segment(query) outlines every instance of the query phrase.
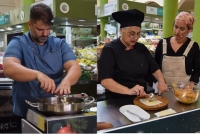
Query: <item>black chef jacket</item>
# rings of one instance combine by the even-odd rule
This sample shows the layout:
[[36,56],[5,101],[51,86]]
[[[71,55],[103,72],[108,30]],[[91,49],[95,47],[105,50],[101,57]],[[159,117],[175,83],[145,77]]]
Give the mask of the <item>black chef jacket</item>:
[[[187,75],[191,75],[190,80],[196,83],[200,82],[199,81],[200,68],[199,55],[199,47],[197,42],[194,42],[194,43],[187,56],[186,58],[185,56],[185,67],[186,73]],[[167,38],[165,38],[167,42],[167,56],[183,56],[183,54],[185,51],[191,40],[189,37],[186,42],[179,48],[177,52],[173,52],[175,51],[172,49],[170,41],[171,37]],[[155,60],[162,69],[163,50],[162,43],[163,45],[163,40],[160,40],[157,46],[155,53]]]
[[[99,81],[100,81],[107,78],[111,78],[120,84],[125,86],[129,88],[131,88],[138,84],[142,86],[146,89],[147,83],[146,84],[146,79],[148,72],[150,73],[154,73],[155,71],[159,69],[159,67],[152,56],[151,55],[149,51],[144,45],[140,43],[136,43],[134,46],[134,49],[128,50],[124,50],[126,49],[125,45],[121,42],[119,38],[113,41],[112,41],[103,48],[101,55],[98,62],[98,75]],[[106,99],[110,99],[126,97],[129,95],[125,95],[114,93],[108,90],[106,90]]]

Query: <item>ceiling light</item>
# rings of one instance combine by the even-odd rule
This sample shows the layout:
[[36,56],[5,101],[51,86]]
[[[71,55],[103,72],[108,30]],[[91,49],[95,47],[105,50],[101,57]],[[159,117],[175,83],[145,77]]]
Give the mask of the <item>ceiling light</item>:
[[16,25],[16,28],[22,28],[22,26],[20,25]]
[[159,18],[155,18],[155,20],[159,20]]
[[85,26],[83,25],[77,25],[80,26]]
[[87,21],[85,20],[78,20],[81,21]]
[[13,28],[9,27],[7,27],[7,30],[13,30]]
[[4,29],[0,29],[0,31],[6,31]]

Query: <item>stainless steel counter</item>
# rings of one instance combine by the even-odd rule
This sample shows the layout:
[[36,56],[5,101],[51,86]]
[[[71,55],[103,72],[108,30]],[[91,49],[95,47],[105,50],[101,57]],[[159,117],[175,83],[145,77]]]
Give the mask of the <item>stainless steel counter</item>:
[[[133,104],[133,97],[120,99],[103,101],[97,102],[98,109],[97,110],[97,122],[109,122],[113,124],[114,128],[105,130],[98,131],[98,133],[107,132],[117,133],[118,132],[122,133],[129,132],[149,132],[183,132],[181,131],[186,132],[184,131],[191,132],[196,132],[200,130],[199,128],[198,128],[200,124],[199,120],[200,114],[200,100],[192,104],[186,105],[188,104],[183,104],[177,101],[174,96],[172,91],[168,91],[170,92],[163,93],[162,96],[169,100],[169,104],[168,102],[168,107],[164,109],[170,108],[176,111],[177,113],[175,114],[162,117],[157,117],[153,114],[159,111],[147,111],[150,115],[150,119],[145,121],[134,123],[128,120],[124,115],[120,113],[119,108],[124,105]],[[191,125],[192,120],[194,122],[192,123],[198,127],[193,126],[193,127],[187,125]],[[186,128],[176,128],[180,126],[181,127],[186,127]],[[164,110],[163,108],[162,110],[158,110],[160,111]],[[190,129],[186,129],[188,127]],[[173,126],[171,125],[174,124]],[[164,127],[162,126],[165,125]]]
[[8,78],[0,78],[0,90],[12,90],[12,86],[13,80]]

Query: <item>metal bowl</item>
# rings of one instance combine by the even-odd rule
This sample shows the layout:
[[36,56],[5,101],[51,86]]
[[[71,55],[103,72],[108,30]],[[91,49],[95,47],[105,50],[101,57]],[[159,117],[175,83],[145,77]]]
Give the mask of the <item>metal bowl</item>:
[[189,85],[189,81],[188,83],[184,82],[174,82],[176,83],[172,83],[172,89],[175,97],[178,101],[186,104],[190,104],[196,102],[198,100],[200,89],[200,87],[196,85],[194,87],[190,87]]

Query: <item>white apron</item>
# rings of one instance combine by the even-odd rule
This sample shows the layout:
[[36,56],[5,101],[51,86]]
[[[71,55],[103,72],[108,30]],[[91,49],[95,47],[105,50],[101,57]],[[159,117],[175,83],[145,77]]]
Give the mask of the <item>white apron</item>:
[[162,68],[162,72],[164,76],[165,82],[169,85],[170,85],[174,82],[189,82],[190,76],[186,74],[185,62],[185,58],[193,45],[194,41],[191,40],[188,46],[183,54],[183,56],[168,56],[164,55],[167,54],[167,44],[165,39],[163,39],[163,55]]

